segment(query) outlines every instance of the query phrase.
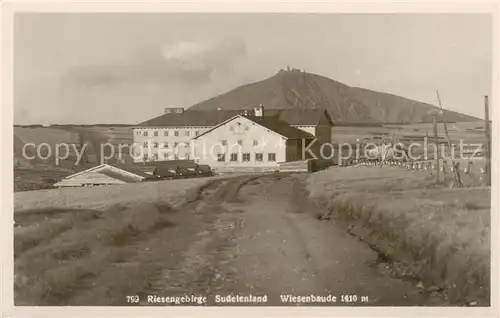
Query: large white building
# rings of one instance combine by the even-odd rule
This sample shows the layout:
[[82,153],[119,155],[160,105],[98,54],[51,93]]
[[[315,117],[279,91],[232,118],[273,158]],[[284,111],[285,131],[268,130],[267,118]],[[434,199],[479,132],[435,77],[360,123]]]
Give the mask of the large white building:
[[330,142],[332,122],[327,111],[319,109],[275,109],[267,110],[261,105],[249,110],[192,111],[179,108],[166,109],[165,114],[139,124],[133,129],[134,143],[138,146],[134,155],[136,162],[184,159],[194,160],[202,164],[207,164],[214,168],[229,167],[275,167],[279,162],[301,160],[303,147],[307,147],[309,143],[314,141],[313,151],[317,152],[321,143]]

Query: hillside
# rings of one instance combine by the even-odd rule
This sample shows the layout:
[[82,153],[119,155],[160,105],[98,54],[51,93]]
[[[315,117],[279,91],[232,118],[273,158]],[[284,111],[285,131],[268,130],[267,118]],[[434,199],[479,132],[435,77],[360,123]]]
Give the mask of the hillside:
[[[102,144],[109,143],[114,146],[115,152],[119,149],[118,145],[132,145],[132,134],[129,126],[97,125],[93,126],[69,125],[55,125],[51,127],[44,127],[40,125],[31,125],[26,127],[15,126],[13,139],[14,163],[14,187],[15,191],[31,190],[49,188],[57,181],[71,173],[93,166],[100,162],[100,149]],[[55,151],[57,144],[66,144],[70,147],[67,159],[56,160]],[[81,151],[82,144],[86,144],[80,163],[75,167],[76,158],[75,147]],[[65,150],[63,145],[59,151],[61,159],[65,157]],[[128,153],[128,148],[124,147],[122,151],[124,158]],[[111,147],[107,147],[102,150],[108,156]],[[34,144],[25,148],[25,155],[23,155],[23,148],[25,144]],[[36,153],[38,147],[40,156]],[[47,158],[43,160],[40,155]]]
[[[268,109],[279,108],[324,108],[329,111],[335,123],[419,123],[432,121],[431,111],[438,108],[429,104],[419,102],[391,94],[372,91],[355,87],[351,87],[320,75],[305,73],[298,70],[286,71],[282,70],[275,75],[264,80],[239,87],[231,91],[191,106],[190,110],[214,110],[218,108],[227,109],[243,109],[262,104]],[[444,111],[444,118],[450,122],[460,122],[477,121],[477,118],[451,111]]]

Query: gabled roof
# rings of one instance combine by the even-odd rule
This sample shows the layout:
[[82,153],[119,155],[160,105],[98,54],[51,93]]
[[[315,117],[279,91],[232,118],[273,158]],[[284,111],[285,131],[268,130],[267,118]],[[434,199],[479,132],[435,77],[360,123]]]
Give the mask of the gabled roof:
[[114,170],[111,169],[106,167],[98,171],[98,173],[103,174],[110,177],[114,179],[120,180],[129,183],[138,182],[137,178],[135,178],[129,175],[119,173]]
[[[165,114],[141,123],[136,126],[141,127],[146,126],[173,127],[213,127],[239,114],[243,114],[246,110],[210,110],[206,111],[192,110],[188,109],[182,113],[173,113]],[[327,110],[319,109],[264,109],[264,117],[275,117],[291,125],[302,126],[317,125],[323,116],[327,116],[328,121],[332,122]],[[253,109],[248,109],[249,114],[253,114]]]
[[148,177],[151,176],[134,167],[129,165],[119,164],[107,164],[107,165],[115,167],[115,168],[123,170],[141,177]]
[[[64,179],[69,179],[82,174],[89,172],[98,170],[99,173],[102,173],[114,178],[118,179],[120,179],[114,176],[118,174],[111,168],[113,167],[116,169],[122,170],[140,177],[144,178],[149,176],[149,175],[131,167],[125,165],[113,164],[100,164],[102,165],[95,166],[87,169],[65,177]],[[121,181],[125,181],[127,180],[123,180]]]
[[270,116],[259,117],[255,116],[250,116],[236,115],[226,120],[206,131],[193,138],[193,139],[197,139],[202,136],[239,117],[245,118],[282,136],[288,139],[315,138],[314,136],[304,131],[294,127],[291,127],[288,123],[281,120],[276,117]]

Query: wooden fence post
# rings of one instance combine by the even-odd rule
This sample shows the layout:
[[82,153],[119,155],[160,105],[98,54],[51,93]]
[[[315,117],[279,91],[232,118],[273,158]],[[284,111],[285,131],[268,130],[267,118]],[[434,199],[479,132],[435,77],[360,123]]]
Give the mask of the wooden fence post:
[[488,96],[485,96],[485,122],[486,144],[486,182],[489,187],[491,184],[491,134],[490,130],[489,113],[489,107]]
[[438,183],[440,181],[440,177],[439,168],[440,170],[439,163],[439,146],[437,128],[436,118],[436,114],[434,111],[433,116],[433,129],[435,142],[436,148],[435,154],[436,166],[436,177]]
[[460,163],[458,162],[456,162],[453,169],[454,174],[454,178],[453,187],[457,187],[459,188],[463,187],[463,185],[460,174]]

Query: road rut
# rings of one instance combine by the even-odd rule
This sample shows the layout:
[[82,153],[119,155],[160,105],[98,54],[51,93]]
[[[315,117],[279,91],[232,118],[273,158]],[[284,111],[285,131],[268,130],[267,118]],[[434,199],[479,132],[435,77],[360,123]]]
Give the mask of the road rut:
[[[301,176],[276,174],[254,178],[240,178],[222,183],[207,190],[203,195],[204,199],[191,211],[203,225],[195,235],[196,239],[180,255],[182,260],[158,276],[150,291],[145,291],[144,295],[179,296],[188,294],[205,295],[209,304],[222,305],[271,305],[275,306],[292,305],[377,305],[396,306],[429,305],[430,299],[416,288],[414,282],[398,279],[384,274],[374,266],[378,259],[377,253],[365,244],[348,234],[346,230],[331,223],[321,222],[313,217],[315,206],[308,203],[303,190]],[[228,303],[215,301],[215,295],[267,296],[267,303]],[[335,296],[337,302],[287,302],[281,298],[287,295],[302,296]],[[143,304],[148,304],[146,298],[142,296]]]

